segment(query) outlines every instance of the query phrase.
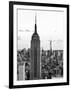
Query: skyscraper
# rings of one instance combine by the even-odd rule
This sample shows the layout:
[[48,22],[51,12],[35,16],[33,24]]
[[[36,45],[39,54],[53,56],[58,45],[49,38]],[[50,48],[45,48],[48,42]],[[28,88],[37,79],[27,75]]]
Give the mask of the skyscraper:
[[35,18],[35,30],[32,36],[31,43],[31,71],[30,78],[31,80],[35,80],[40,79],[40,39],[38,34],[37,33],[37,28],[36,19],[36,15]]

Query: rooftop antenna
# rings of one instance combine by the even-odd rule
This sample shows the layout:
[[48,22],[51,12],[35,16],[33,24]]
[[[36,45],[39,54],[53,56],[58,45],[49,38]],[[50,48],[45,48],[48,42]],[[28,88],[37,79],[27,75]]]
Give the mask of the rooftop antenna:
[[35,13],[35,33],[37,33],[37,13]]

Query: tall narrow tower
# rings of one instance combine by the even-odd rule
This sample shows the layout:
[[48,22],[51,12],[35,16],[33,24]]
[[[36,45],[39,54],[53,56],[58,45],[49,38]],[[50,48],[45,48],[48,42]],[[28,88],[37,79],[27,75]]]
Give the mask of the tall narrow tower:
[[40,79],[40,42],[39,35],[37,33],[37,26],[36,21],[37,23],[36,19],[36,15],[35,18],[35,30],[32,36],[31,43],[31,71],[30,78],[31,80],[35,80]]
[[50,40],[50,57],[52,54],[52,40]]

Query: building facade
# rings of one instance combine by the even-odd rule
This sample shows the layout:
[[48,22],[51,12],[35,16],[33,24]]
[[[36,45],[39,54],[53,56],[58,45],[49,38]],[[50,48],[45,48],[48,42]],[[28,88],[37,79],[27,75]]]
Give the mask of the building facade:
[[35,80],[40,79],[40,39],[38,34],[37,33],[37,28],[36,19],[36,15],[35,18],[35,31],[32,36],[31,43],[31,64],[30,77],[31,80]]

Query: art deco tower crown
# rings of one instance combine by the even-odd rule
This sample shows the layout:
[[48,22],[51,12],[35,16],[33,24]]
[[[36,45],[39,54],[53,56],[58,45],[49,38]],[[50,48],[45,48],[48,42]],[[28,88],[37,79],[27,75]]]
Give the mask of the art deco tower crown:
[[32,40],[35,39],[39,39],[39,36],[37,32],[37,18],[35,14],[35,28],[34,32],[32,36]]

